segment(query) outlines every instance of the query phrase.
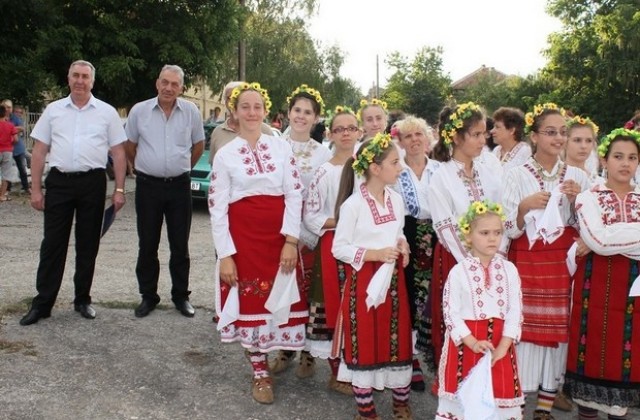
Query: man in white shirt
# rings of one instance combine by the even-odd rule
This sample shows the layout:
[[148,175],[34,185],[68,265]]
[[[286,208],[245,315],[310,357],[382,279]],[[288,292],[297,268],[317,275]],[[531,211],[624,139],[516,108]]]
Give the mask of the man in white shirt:
[[192,217],[192,205],[190,185],[190,171],[203,153],[205,134],[200,113],[195,104],[179,97],[184,88],[184,71],[178,66],[165,64],[156,82],[157,97],[138,103],[131,109],[126,126],[126,132],[129,140],[126,144],[127,158],[134,163],[136,178],[136,206],[139,249],[136,271],[142,302],[135,310],[136,317],[146,317],[161,300],[157,292],[159,273],[158,248],[164,218],[166,223],[170,252],[169,268],[172,281],[171,296],[176,308],[186,317],[193,317],[195,312],[189,301],[189,281],[190,261],[188,244]]
[[[71,64],[68,75],[70,95],[48,105],[31,133],[35,141],[32,153],[32,182],[31,205],[37,210],[44,212],[44,237],[41,245],[40,258],[36,281],[37,296],[33,299],[30,310],[20,321],[20,325],[29,325],[49,317],[62,282],[70,233],[74,216],[76,220],[75,235],[76,260],[74,309],[87,319],[95,318],[95,311],[91,306],[90,290],[92,283],[100,239],[106,192],[106,181],[105,168],[110,152],[113,159],[116,178],[116,187],[111,198],[117,212],[125,203],[124,188],[126,163],[124,145],[126,137],[118,112],[110,105],[94,97],[91,92],[95,79],[95,67],[87,61],[79,60]],[[41,181],[47,153],[51,170],[45,181],[46,193],[43,194]]]

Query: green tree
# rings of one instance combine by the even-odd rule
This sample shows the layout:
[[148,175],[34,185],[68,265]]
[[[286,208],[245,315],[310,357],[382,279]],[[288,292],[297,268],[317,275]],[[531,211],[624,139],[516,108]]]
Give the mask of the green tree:
[[[90,0],[26,0],[13,3],[11,9],[19,5],[19,13],[3,14],[3,28],[12,28],[10,39],[5,38],[5,44],[19,43],[15,49],[0,51],[0,70],[4,75],[11,74],[13,79],[4,78],[0,84],[0,90],[9,96],[32,105],[42,102],[41,93],[53,86],[65,87],[69,63],[77,59],[87,59],[97,67],[95,94],[116,106],[128,106],[155,93],[154,82],[163,64],[177,64],[185,69],[187,85],[198,76],[210,80],[221,80],[222,69],[227,67],[224,54],[216,54],[220,50],[224,50],[238,39],[243,12],[236,0],[104,0],[100,1]],[[17,73],[10,69],[18,63],[17,69],[38,69],[28,73]],[[31,92],[26,92],[24,86],[32,83]],[[27,19],[31,27],[24,27],[22,19]],[[19,33],[31,29],[27,34]]]
[[558,102],[577,113],[589,115],[606,131],[622,125],[634,111],[640,107],[640,24],[640,11],[637,0],[551,0],[549,4],[548,11],[563,22],[563,30],[550,36],[550,46],[547,52],[550,61],[546,68],[549,75],[557,80],[557,86],[552,95]]
[[433,48],[429,47],[422,47],[411,61],[397,52],[393,52],[387,57],[386,62],[394,71],[384,90],[383,98],[389,105],[389,109],[400,109],[408,113],[422,117],[432,124],[437,123],[439,113],[445,102],[445,98],[449,95],[451,78],[443,73],[442,47]]

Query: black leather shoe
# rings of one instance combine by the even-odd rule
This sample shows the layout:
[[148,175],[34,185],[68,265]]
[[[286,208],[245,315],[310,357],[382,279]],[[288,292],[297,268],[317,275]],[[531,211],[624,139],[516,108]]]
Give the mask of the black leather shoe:
[[134,313],[136,317],[140,318],[145,317],[152,311],[156,308],[157,303],[151,302],[153,301],[143,299],[139,306],[135,309]]
[[75,311],[80,313],[80,314],[83,318],[90,319],[95,319],[96,315],[96,312],[90,304],[75,304],[74,307]]
[[49,318],[52,312],[40,310],[36,308],[31,308],[29,311],[19,322],[20,325],[25,326],[37,323],[40,319]]
[[195,313],[195,310],[191,304],[186,300],[182,300],[184,301],[175,302],[175,306],[178,311],[183,315],[187,317],[194,317]]

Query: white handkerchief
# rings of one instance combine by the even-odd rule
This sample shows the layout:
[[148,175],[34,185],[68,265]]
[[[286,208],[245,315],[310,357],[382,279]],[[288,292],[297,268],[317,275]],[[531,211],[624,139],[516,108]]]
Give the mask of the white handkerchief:
[[224,305],[220,314],[219,315],[219,319],[216,327],[219,332],[222,329],[226,326],[232,323],[238,319],[240,314],[239,301],[239,291],[237,286],[233,286],[230,290]]
[[541,219],[545,211],[541,209],[535,209],[529,211],[524,217],[525,229],[529,242],[529,249],[531,249],[538,238],[539,240],[539,235],[537,229],[537,220]]
[[468,374],[459,387],[456,395],[462,405],[464,417],[469,419],[486,420],[499,420],[496,404],[493,393],[491,367],[491,352],[487,351],[477,364]]
[[634,281],[630,290],[629,296],[631,297],[635,297],[640,296],[640,276],[638,276]]
[[545,209],[542,218],[537,220],[537,231],[544,241],[544,242],[548,244],[552,243],[562,235],[565,227],[560,210],[560,205],[563,194],[560,192],[560,188],[558,185],[553,191]]
[[576,255],[578,246],[578,244],[574,242],[572,246],[570,248],[567,253],[566,264],[570,274],[572,276],[574,275],[577,269]]
[[265,304],[265,308],[272,313],[273,318],[273,322],[277,325],[285,324],[289,321],[289,317],[291,305],[300,301],[300,296],[296,279],[296,269],[289,274],[285,274],[279,269],[269,296]]
[[391,280],[395,263],[384,263],[376,272],[372,278],[367,288],[367,294],[366,301],[367,309],[370,309],[372,306],[377,307],[386,300],[387,293]]

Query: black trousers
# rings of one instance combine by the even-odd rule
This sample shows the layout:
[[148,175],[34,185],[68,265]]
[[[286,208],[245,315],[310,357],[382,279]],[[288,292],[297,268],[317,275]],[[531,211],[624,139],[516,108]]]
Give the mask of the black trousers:
[[103,169],[97,169],[82,173],[63,174],[53,167],[45,181],[44,236],[40,251],[40,261],[37,272],[36,282],[37,296],[33,299],[32,307],[48,312],[55,303],[63,278],[69,241],[74,215],[76,220],[75,233],[76,264],[74,277],[75,293],[74,304],[91,303],[90,291],[95,269],[95,262],[99,247],[106,192],[106,177]]
[[187,300],[190,293],[188,289],[189,282],[190,260],[188,244],[192,217],[192,206],[189,173],[173,178],[160,178],[152,177],[136,171],[136,198],[137,228],[139,240],[139,250],[136,271],[139,287],[139,291],[143,299],[158,303],[160,298],[157,292],[159,275],[159,269],[158,250],[163,222],[166,219],[166,228],[170,251],[169,270],[172,282],[171,296],[174,302]]

